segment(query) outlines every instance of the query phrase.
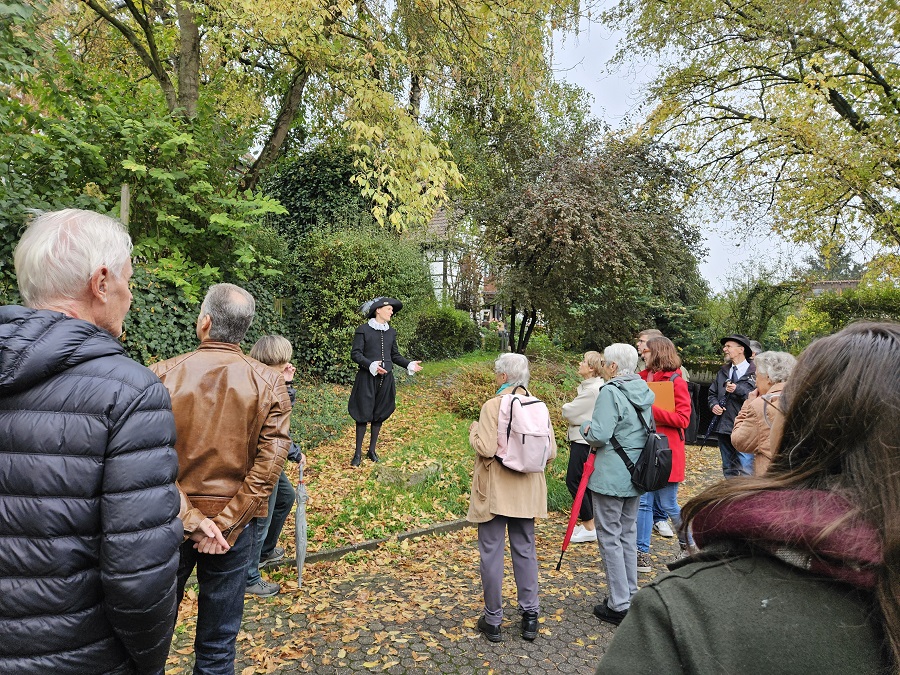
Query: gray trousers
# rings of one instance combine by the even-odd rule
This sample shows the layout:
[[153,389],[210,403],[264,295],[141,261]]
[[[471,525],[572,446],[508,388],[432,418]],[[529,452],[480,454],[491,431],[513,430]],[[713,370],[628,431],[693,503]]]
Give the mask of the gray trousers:
[[504,558],[506,539],[506,532],[508,528],[512,562],[517,591],[517,602],[520,610],[538,612],[539,608],[538,594],[538,568],[536,554],[534,527],[534,519],[514,518],[502,516],[495,516],[489,521],[478,524],[478,541],[480,557],[480,569],[485,605],[484,616],[489,625],[501,625],[503,616],[502,586],[504,571]]
[[625,498],[603,495],[590,491],[594,512],[599,549],[603,560],[609,592],[608,607],[615,611],[626,611],[630,606],[631,598],[637,591],[637,533],[636,522],[640,498],[639,496]]

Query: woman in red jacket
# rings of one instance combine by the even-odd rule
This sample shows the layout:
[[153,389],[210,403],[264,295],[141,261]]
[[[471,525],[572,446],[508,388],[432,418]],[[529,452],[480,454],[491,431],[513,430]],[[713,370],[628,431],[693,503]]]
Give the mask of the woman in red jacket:
[[647,382],[673,381],[675,410],[670,412],[655,405],[651,409],[658,429],[667,437],[672,453],[672,469],[668,484],[659,490],[642,494],[640,502],[637,525],[638,572],[650,572],[649,548],[654,508],[670,517],[678,535],[682,550],[686,549],[687,541],[684,534],[680,532],[681,523],[680,508],[677,502],[678,484],[684,480],[685,470],[685,450],[684,431],[688,426],[691,413],[691,403],[686,382],[680,372],[681,360],[672,341],[660,336],[650,338],[646,344],[649,354],[646,358],[647,369],[639,374]]

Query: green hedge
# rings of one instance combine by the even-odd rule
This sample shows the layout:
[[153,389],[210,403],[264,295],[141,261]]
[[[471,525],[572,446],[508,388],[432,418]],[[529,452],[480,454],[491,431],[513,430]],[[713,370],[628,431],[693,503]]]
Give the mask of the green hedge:
[[479,348],[481,340],[480,331],[467,312],[448,307],[432,305],[419,312],[414,333],[408,343],[408,352],[417,359],[436,360],[456,357]]

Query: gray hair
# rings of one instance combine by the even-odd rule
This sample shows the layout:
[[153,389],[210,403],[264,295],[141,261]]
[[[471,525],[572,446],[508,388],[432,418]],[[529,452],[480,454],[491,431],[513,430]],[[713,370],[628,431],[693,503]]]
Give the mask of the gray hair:
[[754,359],[757,373],[763,375],[769,379],[773,384],[787,381],[791,374],[796,364],[796,358],[789,353],[785,352],[766,351],[758,354]]
[[105,266],[113,277],[120,277],[132,251],[132,242],[124,226],[113,218],[91,211],[75,209],[66,209],[40,215],[29,225],[15,249],[14,262],[18,286],[25,305],[34,308],[46,307],[62,301],[78,299],[85,291],[93,272]]
[[620,343],[615,343],[608,346],[604,349],[604,358],[607,364],[616,363],[618,367],[617,374],[634,374],[638,361],[638,354],[636,348],[630,344]]
[[292,358],[292,345],[288,339],[280,335],[267,335],[262,337],[254,344],[249,353],[250,357],[255,359],[266,365],[273,366],[278,366],[290,362]]
[[762,344],[758,341],[754,340],[749,340],[750,349],[753,354],[758,354],[764,351]]
[[495,362],[494,367],[495,373],[504,373],[507,377],[507,381],[510,385],[527,387],[530,381],[530,374],[529,363],[527,357],[521,354],[513,353],[504,353],[499,356]]
[[255,301],[252,295],[244,289],[233,284],[221,283],[210,287],[201,305],[199,319],[209,315],[212,321],[209,336],[211,340],[232,344],[239,344],[245,336],[253,320],[255,313]]

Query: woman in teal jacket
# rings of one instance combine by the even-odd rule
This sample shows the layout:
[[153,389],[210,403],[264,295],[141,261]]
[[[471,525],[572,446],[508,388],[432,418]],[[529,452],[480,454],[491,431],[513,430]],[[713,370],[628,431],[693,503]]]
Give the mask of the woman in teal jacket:
[[646,442],[647,428],[652,423],[651,410],[654,396],[647,385],[635,372],[638,361],[637,349],[627,344],[617,342],[604,350],[606,384],[599,392],[591,421],[582,426],[582,435],[587,443],[597,448],[595,469],[588,481],[588,487],[594,511],[599,548],[605,566],[609,597],[593,609],[598,619],[618,625],[626,614],[632,597],[637,591],[636,521],[640,494],[631,482],[631,476],[622,459],[614,450],[611,440],[613,435],[633,462],[637,460]]

